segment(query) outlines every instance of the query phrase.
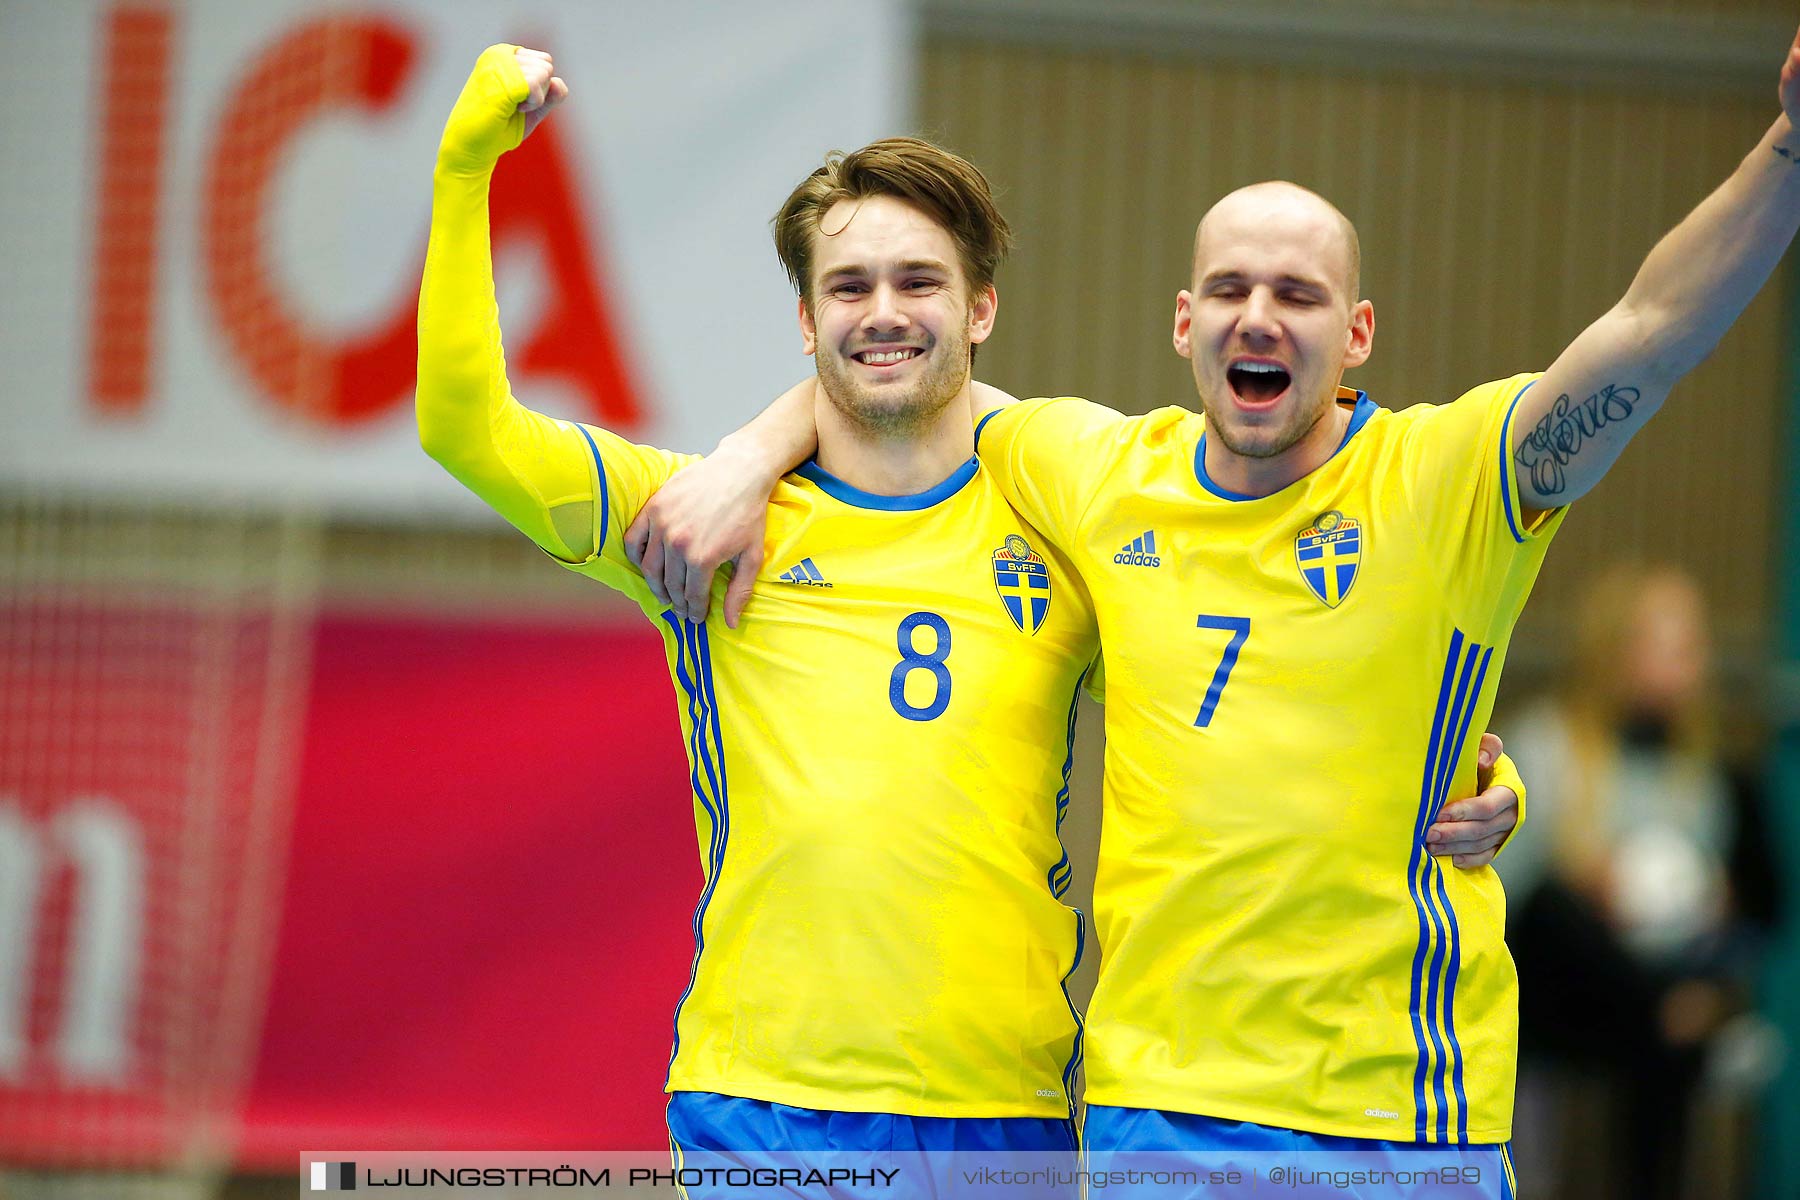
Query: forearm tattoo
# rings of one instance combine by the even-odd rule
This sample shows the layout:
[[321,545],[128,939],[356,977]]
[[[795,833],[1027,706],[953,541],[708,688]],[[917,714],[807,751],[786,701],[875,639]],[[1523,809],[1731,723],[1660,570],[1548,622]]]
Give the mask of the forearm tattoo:
[[1567,485],[1564,468],[1580,453],[1585,443],[1607,425],[1629,418],[1639,402],[1639,390],[1628,386],[1609,384],[1579,404],[1572,403],[1568,394],[1561,395],[1546,416],[1531,431],[1515,452],[1515,460],[1520,477],[1528,480],[1538,496],[1548,498],[1562,493]]
[[1792,165],[1800,165],[1800,151],[1791,150],[1784,146],[1776,145],[1773,149],[1775,154],[1786,160]]

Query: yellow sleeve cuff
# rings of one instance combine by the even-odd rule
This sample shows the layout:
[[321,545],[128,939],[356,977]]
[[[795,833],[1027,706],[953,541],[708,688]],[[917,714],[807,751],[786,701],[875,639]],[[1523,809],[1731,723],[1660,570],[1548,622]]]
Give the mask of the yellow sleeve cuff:
[[448,118],[438,152],[438,168],[462,175],[485,175],[492,170],[501,155],[519,145],[524,135],[524,116],[517,107],[528,97],[529,89],[515,56],[516,46],[499,43],[482,51]]

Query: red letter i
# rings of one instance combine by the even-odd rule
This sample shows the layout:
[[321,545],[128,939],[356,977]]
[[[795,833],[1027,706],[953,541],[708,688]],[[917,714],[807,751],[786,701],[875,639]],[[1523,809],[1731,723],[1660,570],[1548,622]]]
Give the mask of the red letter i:
[[114,414],[138,413],[147,399],[156,288],[157,238],[173,18],[166,6],[126,5],[114,9],[105,20],[104,81],[90,340],[90,394],[95,409]]

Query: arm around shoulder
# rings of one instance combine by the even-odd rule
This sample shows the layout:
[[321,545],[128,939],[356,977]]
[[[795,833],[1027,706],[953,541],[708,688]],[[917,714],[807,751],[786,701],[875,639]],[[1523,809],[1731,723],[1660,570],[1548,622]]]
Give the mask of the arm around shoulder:
[[1016,511],[1066,551],[1074,544],[1085,512],[1110,468],[1128,456],[1143,427],[1112,408],[1071,397],[1043,398],[1013,402],[1003,391],[982,387],[975,405],[982,408],[984,395],[990,404],[977,422],[976,450],[984,469]]
[[719,568],[731,563],[734,573],[725,598],[725,621],[735,629],[762,561],[768,501],[778,480],[815,454],[818,438],[814,409],[816,380],[811,376],[787,390],[745,426],[722,439],[712,455],[679,471],[658,489],[641,508],[625,536],[625,551],[654,595],[680,618],[702,623],[710,613],[712,584]]

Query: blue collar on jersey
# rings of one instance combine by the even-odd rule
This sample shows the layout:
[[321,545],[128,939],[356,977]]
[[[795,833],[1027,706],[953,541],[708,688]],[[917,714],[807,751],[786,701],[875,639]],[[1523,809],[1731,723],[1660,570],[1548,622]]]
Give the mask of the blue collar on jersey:
[[[1339,400],[1354,398],[1355,402],[1350,422],[1342,440],[1333,454],[1333,458],[1355,436],[1380,407],[1363,392],[1345,387],[1339,387]],[[1204,461],[1205,436],[1204,431],[1197,444],[1194,459],[1194,469],[1197,480],[1206,491],[1225,500],[1239,502],[1263,498],[1230,491],[1214,482],[1207,473]]]
[[978,459],[972,456],[948,477],[927,490],[914,494],[893,496],[879,495],[859,489],[820,467],[815,460],[810,459],[795,469],[794,474],[813,482],[823,491],[837,500],[859,508],[895,511],[914,511],[928,508],[956,494],[973,478],[978,468]]

